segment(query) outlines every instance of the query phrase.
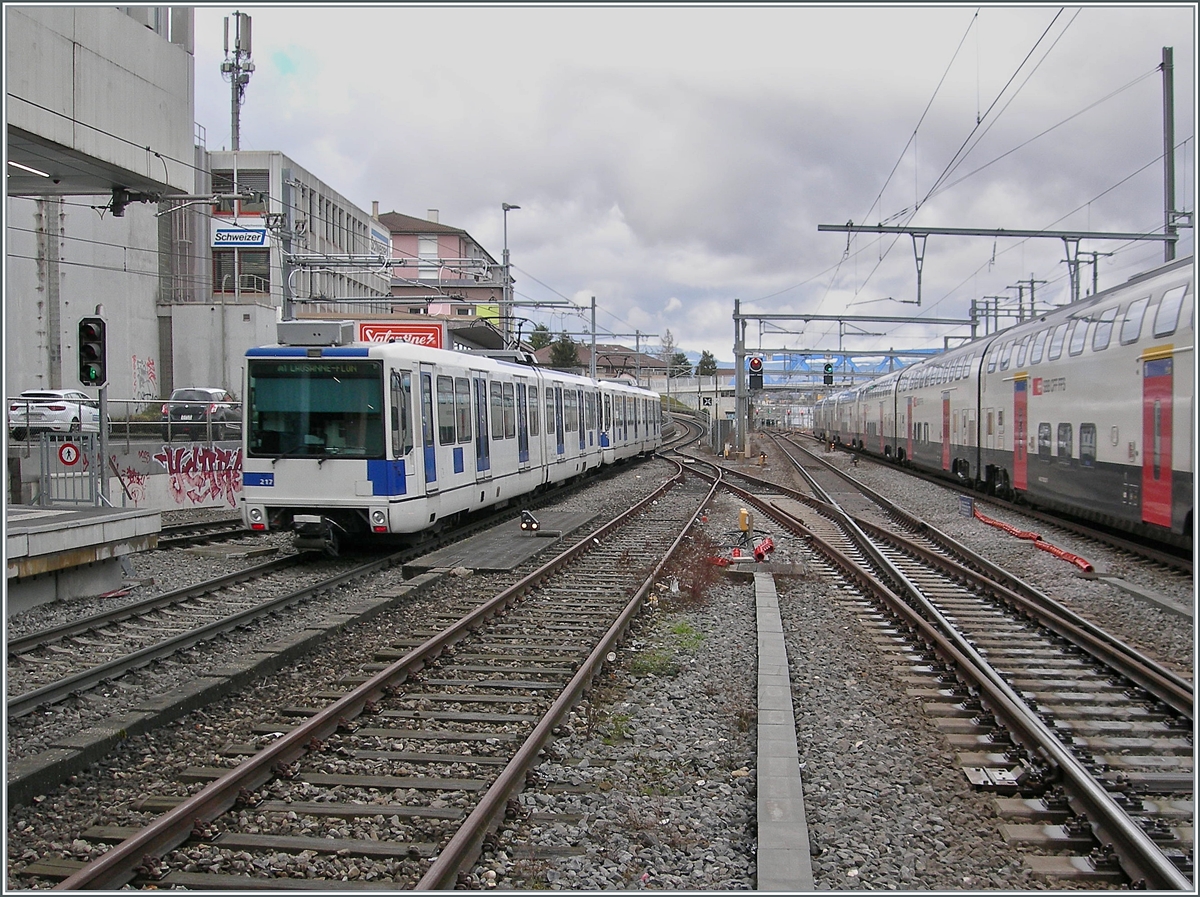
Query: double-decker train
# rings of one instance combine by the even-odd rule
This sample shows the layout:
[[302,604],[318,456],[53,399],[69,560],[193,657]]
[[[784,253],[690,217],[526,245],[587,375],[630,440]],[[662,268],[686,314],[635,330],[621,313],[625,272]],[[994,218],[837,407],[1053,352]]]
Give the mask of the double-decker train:
[[501,504],[600,467],[657,449],[662,443],[662,414],[659,394],[623,383],[602,381],[487,356],[425,347],[405,342],[378,344],[345,342],[350,329],[325,322],[283,322],[278,345],[249,349],[245,364],[242,518],[249,530],[294,530],[296,547],[336,553],[342,541],[430,530],[483,507]]
[[949,477],[969,487],[1088,519],[1184,548],[1192,544],[1195,417],[1194,398],[1194,260],[1189,256],[1133,277],[1125,283],[860,386],[830,395],[815,405],[814,436]]

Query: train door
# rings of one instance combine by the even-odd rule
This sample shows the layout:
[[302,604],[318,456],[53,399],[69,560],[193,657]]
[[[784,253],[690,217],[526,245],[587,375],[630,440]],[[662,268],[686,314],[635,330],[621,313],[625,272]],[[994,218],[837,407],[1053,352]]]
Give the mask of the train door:
[[420,375],[420,393],[421,427],[426,493],[432,493],[438,491],[436,455],[436,429],[434,416],[433,374],[423,366]]
[[1143,357],[1142,442],[1142,522],[1167,527],[1172,525],[1173,476],[1173,357],[1160,349]]
[[554,389],[555,430],[557,455],[561,457],[565,455],[564,414],[563,393],[563,389],[557,385]]
[[879,446],[878,450],[880,455],[885,454],[885,434],[884,413],[885,403],[881,401],[879,404],[879,419],[878,440]]
[[389,493],[393,495],[414,494],[419,488],[412,456],[414,445],[414,434],[412,425],[411,400],[411,372],[392,370],[390,374],[392,451],[395,460],[392,470],[397,472],[401,482],[392,484]]
[[585,393],[581,390],[573,390],[577,404],[578,441],[580,453],[583,454],[586,449],[586,424]]
[[527,408],[527,384],[519,380],[516,384],[516,404],[517,426],[518,452],[519,470],[525,470],[529,468],[530,455],[529,446],[529,432]]
[[949,472],[951,451],[950,443],[951,435],[951,428],[950,393],[942,390],[941,397],[942,403],[941,452],[942,469]]
[[913,397],[908,395],[906,405],[906,453],[905,457],[910,460],[913,456]]
[[488,406],[487,393],[487,378],[485,373],[481,371],[473,371],[472,377],[475,401],[475,438],[476,460],[476,481],[490,479],[490,445],[487,410]]
[[1023,491],[1028,489],[1027,468],[1027,381],[1025,373],[1014,378],[1013,426],[1013,488]]

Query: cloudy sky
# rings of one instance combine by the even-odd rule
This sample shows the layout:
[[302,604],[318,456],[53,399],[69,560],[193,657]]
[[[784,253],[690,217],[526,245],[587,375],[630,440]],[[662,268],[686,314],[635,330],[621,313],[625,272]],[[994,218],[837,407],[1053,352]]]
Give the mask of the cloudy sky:
[[[196,115],[211,150],[230,146],[230,89],[221,76],[223,18],[238,10],[252,15],[254,71],[241,114],[241,148],[282,151],[356,204],[423,217],[438,208],[441,223],[464,228],[498,260],[503,248],[502,202],[522,206],[508,215],[508,237],[518,301],[598,303],[598,331],[656,347],[669,331],[679,348],[732,360],[734,299],[745,315],[811,314],[962,319],[974,301],[998,296],[1015,307],[1019,282],[1033,283],[1039,303],[1065,300],[1069,287],[1062,240],[931,235],[925,243],[920,305],[912,237],[818,231],[818,225],[881,224],[913,227],[1147,233],[1163,227],[1163,47],[1173,47],[1177,209],[1195,208],[1195,8],[1190,5],[1015,6],[698,6],[364,5],[201,7],[196,10]],[[747,346],[871,350],[937,345],[965,328],[861,322],[749,321]],[[1084,240],[1086,293],[1094,256],[1101,290],[1164,260],[1161,242]],[[589,314],[527,308],[521,313],[558,331],[586,331]],[[1189,228],[1177,255],[1193,252]]]

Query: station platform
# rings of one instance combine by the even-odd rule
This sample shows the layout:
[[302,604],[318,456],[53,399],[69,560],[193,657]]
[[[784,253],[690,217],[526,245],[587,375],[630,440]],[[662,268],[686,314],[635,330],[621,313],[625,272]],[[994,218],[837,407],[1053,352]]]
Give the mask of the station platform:
[[539,527],[536,533],[521,530],[518,520],[498,525],[476,535],[423,556],[405,565],[405,570],[424,571],[443,568],[465,568],[475,571],[511,571],[530,558],[558,542],[562,538],[584,527],[598,515],[594,512],[549,512],[535,514]]
[[11,615],[51,601],[100,595],[120,588],[123,577],[121,560],[124,556],[155,548],[161,527],[160,511],[101,508],[58,508],[10,504],[6,509],[6,614]]

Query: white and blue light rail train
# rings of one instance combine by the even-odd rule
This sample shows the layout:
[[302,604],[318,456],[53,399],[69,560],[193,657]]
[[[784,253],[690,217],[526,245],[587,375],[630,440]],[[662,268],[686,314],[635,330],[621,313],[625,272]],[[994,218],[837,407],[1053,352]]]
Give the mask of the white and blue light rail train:
[[[286,337],[281,324],[281,344],[248,350],[245,371],[242,518],[249,530],[294,530],[297,547],[337,553],[341,541],[431,530],[477,509],[499,505],[605,465],[656,450],[662,443],[662,412],[659,394],[624,383],[602,381],[481,355],[423,347],[406,342],[306,345],[319,339]],[[320,326],[286,332],[317,332]]]
[[850,390],[835,393],[816,403],[813,435],[945,476],[969,487],[1100,522],[1172,545],[1188,547],[1192,544],[1195,417],[1194,394],[1194,258],[1187,257],[1145,272],[1120,285]]

